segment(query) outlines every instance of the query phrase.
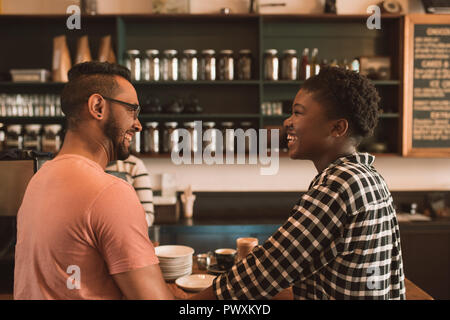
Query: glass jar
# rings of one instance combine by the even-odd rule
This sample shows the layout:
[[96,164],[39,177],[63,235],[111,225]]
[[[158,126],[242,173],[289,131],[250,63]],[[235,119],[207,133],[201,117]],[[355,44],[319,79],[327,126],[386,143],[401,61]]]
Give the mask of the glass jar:
[[221,125],[222,129],[223,143],[223,149],[225,152],[229,152],[234,153],[235,147],[234,127],[234,123],[232,122],[222,122]]
[[170,49],[164,51],[164,55],[162,61],[161,72],[161,76],[162,80],[167,81],[177,81],[178,79],[178,65],[177,50]]
[[22,126],[18,124],[13,124],[15,125],[8,125],[6,128],[6,149],[23,149],[23,145]]
[[39,151],[41,150],[41,138],[40,133],[42,126],[39,124],[27,124],[29,125],[25,125],[25,132],[23,142],[23,148],[25,149],[29,149]]
[[169,153],[173,151],[177,152],[179,151],[177,146],[178,144],[179,139],[179,135],[178,130],[176,130],[177,126],[177,122],[165,122],[165,127],[163,139],[163,150],[165,153]]
[[269,49],[265,51],[264,56],[264,79],[266,80],[270,80],[274,81],[278,80],[279,66],[279,61],[277,56],[277,52],[278,53],[276,49]]
[[159,146],[160,136],[158,126],[158,122],[147,122],[146,124],[145,122],[144,139],[144,152],[156,154],[159,153]]
[[186,81],[193,80],[197,80],[198,74],[198,70],[197,51],[192,49],[188,49],[183,51],[183,56],[180,63],[180,79]]
[[195,122],[186,122],[185,121],[184,126],[188,131],[190,135],[189,147],[190,151],[194,153],[198,152],[199,148],[198,134],[199,134],[195,127]]
[[207,49],[209,50],[203,50],[202,53],[200,71],[200,79],[203,80],[216,80],[216,66],[215,51],[211,49]]
[[130,150],[131,152],[136,154],[141,153],[141,132],[135,132],[135,133],[130,144]]
[[4,127],[3,123],[0,123],[0,152],[1,152],[7,147],[5,146],[6,140],[6,136],[5,134]]
[[131,79],[135,81],[140,81],[141,79],[141,60],[139,56],[141,51],[134,49],[131,50],[127,50],[126,53],[125,66],[130,70],[131,74]]
[[155,49],[149,49],[145,51],[146,55],[146,56],[143,62],[142,71],[142,76],[143,80],[150,81],[159,81],[160,79],[160,70],[159,51]]
[[283,51],[282,65],[282,79],[287,80],[297,80],[298,78],[298,60],[297,51],[292,49],[288,50]]
[[222,80],[233,80],[234,78],[234,64],[233,51],[231,50],[222,50],[221,52],[220,50],[219,63],[219,79]]
[[239,55],[237,65],[237,75],[239,80],[249,80],[251,79],[251,75],[252,59],[251,51],[247,49],[244,49],[239,51]]
[[217,151],[217,133],[215,129],[215,122],[204,122],[203,125],[204,134],[203,149],[204,150],[208,147],[212,155]]
[[43,127],[44,133],[41,140],[42,142],[42,151],[45,152],[57,153],[59,150],[61,146],[61,139],[60,134],[62,127],[62,126],[57,124],[54,124],[50,125],[46,125]]

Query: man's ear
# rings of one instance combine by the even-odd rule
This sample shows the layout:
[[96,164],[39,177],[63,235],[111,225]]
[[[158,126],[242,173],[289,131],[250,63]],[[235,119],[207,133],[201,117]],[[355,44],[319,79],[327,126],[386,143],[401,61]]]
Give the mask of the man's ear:
[[89,115],[90,114],[93,118],[98,119],[103,119],[105,112],[105,101],[101,95],[97,94],[92,94],[89,98],[87,103]]
[[339,137],[343,136],[347,133],[349,129],[349,125],[347,120],[345,119],[337,119],[339,120],[334,120],[333,123],[331,134],[334,137]]

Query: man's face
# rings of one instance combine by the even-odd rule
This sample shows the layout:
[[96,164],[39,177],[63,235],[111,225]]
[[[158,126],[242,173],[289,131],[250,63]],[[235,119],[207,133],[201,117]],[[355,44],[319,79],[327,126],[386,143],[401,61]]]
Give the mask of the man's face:
[[[135,116],[135,111],[125,105],[110,101],[105,101],[109,106],[108,118],[104,128],[104,135],[111,141],[113,148],[113,159],[109,160],[124,160],[128,158],[130,154],[131,141],[135,133],[141,131],[142,127],[139,121]],[[111,97],[111,98],[132,104],[139,104],[136,92],[132,84],[125,79],[121,77],[116,76],[116,80],[119,85],[119,89],[116,90],[115,96]]]
[[329,134],[333,125],[331,120],[327,118],[325,108],[314,99],[312,94],[306,91],[300,90],[295,97],[292,108],[292,115],[284,121],[284,126],[286,130],[287,134],[289,153],[290,158],[295,159],[305,159],[312,160],[317,159],[322,156],[331,145],[332,140]]

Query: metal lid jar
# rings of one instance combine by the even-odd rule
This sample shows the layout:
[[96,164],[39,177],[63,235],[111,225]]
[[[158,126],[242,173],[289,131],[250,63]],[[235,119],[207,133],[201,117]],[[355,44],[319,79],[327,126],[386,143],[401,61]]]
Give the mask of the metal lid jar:
[[264,79],[266,80],[270,80],[274,81],[278,80],[279,72],[279,61],[277,55],[278,51],[275,49],[269,49],[265,51],[264,56]]
[[46,125],[43,127],[44,133],[42,137],[42,151],[45,152],[50,152],[54,153],[58,152],[61,146],[61,140],[60,133],[62,129],[62,126],[58,124],[54,124],[50,125]]
[[158,127],[158,122],[147,122],[145,124],[143,144],[144,144],[143,148],[144,152],[156,154],[160,152],[159,143],[160,145],[160,135]]
[[177,81],[178,79],[178,65],[177,50],[171,49],[167,50],[165,50],[163,56],[162,60],[161,73],[161,79],[165,81]]
[[203,80],[216,80],[216,64],[215,51],[211,49],[207,49],[202,51],[200,70],[200,79]]
[[141,60],[139,56],[140,55],[140,51],[136,49],[126,50],[125,66],[130,70],[131,74],[131,79],[135,81],[140,81],[141,79]]
[[159,51],[155,49],[149,49],[145,51],[146,55],[143,62],[142,70],[142,74],[143,80],[150,81],[159,81],[160,79],[160,66]]
[[22,126],[18,124],[13,124],[15,125],[8,125],[6,128],[6,149],[10,149],[14,148],[21,149],[23,148],[23,136],[21,135],[22,131]]
[[251,50],[245,49],[241,49],[239,53],[237,64],[237,78],[240,80],[250,80],[252,75],[252,57]]
[[233,80],[234,78],[234,64],[233,51],[231,50],[222,50],[220,51],[219,62],[219,79],[222,80]]
[[165,127],[163,138],[163,152],[164,152],[168,153],[173,151],[178,152],[178,147],[179,135],[177,130],[176,129],[179,123],[175,122],[166,122],[165,125],[164,123]]
[[293,49],[291,49],[283,51],[282,66],[282,79],[285,80],[297,80],[298,78],[298,60],[297,51]]
[[180,66],[180,79],[186,81],[193,81],[197,80],[198,76],[198,70],[197,51],[193,49],[188,49],[183,51],[183,55],[181,59]]
[[214,154],[217,150],[217,146],[218,142],[217,137],[217,132],[215,128],[215,122],[209,121],[211,122],[203,122],[203,129],[205,130],[204,135],[203,144],[203,148],[204,152]]
[[38,124],[27,124],[29,125],[25,125],[25,132],[23,142],[23,148],[26,149],[30,149],[40,151],[41,149],[41,141],[40,130],[41,132],[42,125]]

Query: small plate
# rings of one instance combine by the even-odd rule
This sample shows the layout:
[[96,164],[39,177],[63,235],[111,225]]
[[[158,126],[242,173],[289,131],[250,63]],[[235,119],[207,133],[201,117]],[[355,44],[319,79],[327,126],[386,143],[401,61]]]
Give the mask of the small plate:
[[221,268],[216,264],[215,264],[208,266],[207,270],[209,274],[210,273],[215,275],[219,275],[228,271]]
[[196,292],[203,290],[207,288],[212,285],[213,281],[215,278],[215,276],[206,274],[192,274],[194,275],[189,275],[178,278],[175,282],[179,287],[187,291]]

